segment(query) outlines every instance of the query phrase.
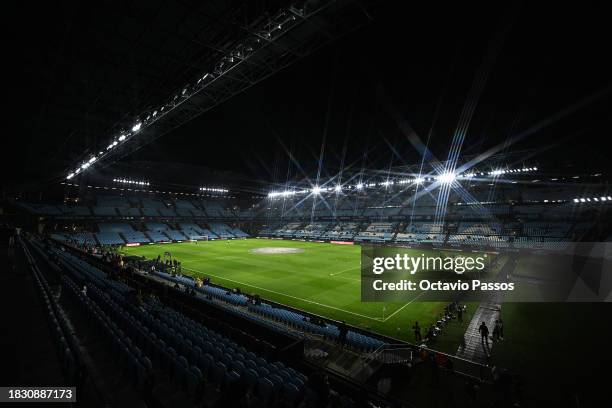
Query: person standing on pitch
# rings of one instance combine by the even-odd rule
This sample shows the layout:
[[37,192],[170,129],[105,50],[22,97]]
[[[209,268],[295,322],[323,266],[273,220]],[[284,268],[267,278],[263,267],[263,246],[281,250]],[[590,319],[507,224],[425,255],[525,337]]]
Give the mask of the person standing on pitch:
[[414,333],[416,343],[422,341],[421,330],[418,321],[416,321],[412,328]]

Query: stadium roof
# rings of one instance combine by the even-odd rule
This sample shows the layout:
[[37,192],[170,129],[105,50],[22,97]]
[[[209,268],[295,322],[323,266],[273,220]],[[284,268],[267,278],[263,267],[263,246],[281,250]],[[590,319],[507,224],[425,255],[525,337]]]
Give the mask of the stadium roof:
[[[554,159],[559,163],[603,169],[608,164],[606,151],[597,146],[609,127],[610,62],[604,57],[608,33],[603,10],[556,5],[554,21],[550,19],[550,9],[531,6],[455,5],[442,11],[437,5],[404,5],[379,2],[351,2],[350,17],[357,7],[369,22],[285,70],[122,159],[136,169],[138,162],[180,162],[241,174],[245,178],[280,183],[324,172],[335,174],[346,167],[382,169],[419,163],[424,158],[419,143],[427,148],[426,161],[447,159],[455,148],[463,155],[475,155],[495,147],[500,154],[527,148],[533,153],[524,160]],[[291,4],[284,1],[253,1],[169,2],[139,0],[120,4],[42,4],[34,11],[24,8],[15,16],[14,69],[15,94],[11,96],[21,125],[12,141],[15,161],[5,163],[10,177],[4,184],[54,180],[83,157],[84,152],[108,143],[109,130],[160,103],[202,73],[202,69],[226,51],[223,47],[246,33],[244,27]],[[565,18],[585,23],[576,29],[568,29]]]

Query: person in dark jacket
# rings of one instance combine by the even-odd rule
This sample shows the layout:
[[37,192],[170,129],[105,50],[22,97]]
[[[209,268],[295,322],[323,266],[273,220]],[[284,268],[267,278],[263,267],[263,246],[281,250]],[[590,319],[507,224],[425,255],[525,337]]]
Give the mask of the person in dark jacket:
[[486,342],[487,346],[488,344],[488,340],[489,330],[484,321],[483,321],[479,327],[479,329],[478,329],[481,336],[483,342]]

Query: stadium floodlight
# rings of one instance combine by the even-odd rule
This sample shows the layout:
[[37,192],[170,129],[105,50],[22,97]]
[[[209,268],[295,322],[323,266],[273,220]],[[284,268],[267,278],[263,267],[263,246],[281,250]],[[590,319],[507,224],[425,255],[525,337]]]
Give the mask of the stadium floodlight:
[[334,189],[336,193],[337,192],[341,192],[342,190],[342,186],[340,185],[336,185]]
[[364,187],[363,183],[359,183],[354,187],[358,190],[364,189],[362,188]]
[[573,201],[576,203],[580,202],[579,201],[579,199],[575,198]]
[[386,187],[388,187],[388,186],[393,184],[393,181],[387,180],[386,180],[381,183],[381,184]]
[[450,172],[446,172],[444,173],[439,175],[437,178],[440,183],[449,184],[453,182],[455,180],[456,176],[454,173]]
[[122,135],[117,139],[122,142],[123,141],[127,138],[126,137],[125,135]]
[[424,182],[425,180],[425,179],[421,177],[418,177],[413,180],[414,184],[420,184]]
[[607,196],[607,198],[609,201],[612,200],[612,197],[611,196]]
[[199,191],[210,192],[223,193],[227,193],[230,191],[227,189],[223,188],[205,187],[200,187]]
[[74,177],[74,173],[70,173],[70,175],[69,173],[67,177],[66,177],[68,180],[73,178]]
[[318,186],[314,186],[311,191],[314,195],[317,195],[321,193],[322,189]]
[[132,131],[135,132],[139,131],[141,128],[142,124],[143,123],[139,122],[137,123],[132,127]]

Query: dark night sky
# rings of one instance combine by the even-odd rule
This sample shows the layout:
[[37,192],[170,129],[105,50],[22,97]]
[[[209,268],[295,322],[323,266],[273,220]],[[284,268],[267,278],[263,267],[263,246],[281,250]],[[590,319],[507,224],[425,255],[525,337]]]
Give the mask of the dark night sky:
[[[383,2],[372,9],[373,23],[334,43],[142,149],[126,159],[183,162],[237,172],[260,180],[283,181],[288,176],[300,177],[299,170],[289,163],[286,151],[291,150],[305,172],[313,176],[323,140],[325,140],[324,172],[334,173],[342,163],[373,168],[416,163],[421,159],[398,126],[398,118],[409,124],[425,143],[430,135],[429,146],[436,158],[445,159],[465,105],[473,101],[474,112],[466,134],[463,152],[473,154],[503,142],[509,137],[551,118],[549,123],[509,149],[514,150],[532,148],[542,150],[539,161],[557,165],[569,163],[589,169],[608,170],[608,150],[601,147],[610,137],[610,92],[577,108],[584,99],[610,89],[612,67],[609,58],[611,32],[603,6],[575,4],[537,7],[528,2],[505,6],[462,4],[450,8],[442,2],[426,6],[400,5],[405,2]],[[49,137],[61,142],[66,134],[29,135],[17,144],[15,149],[30,149],[27,162],[19,165],[31,167],[30,177],[63,169],[59,163],[70,161],[70,156],[50,163],[45,154],[25,145],[38,137]],[[555,118],[562,110],[577,107],[575,112]]]

